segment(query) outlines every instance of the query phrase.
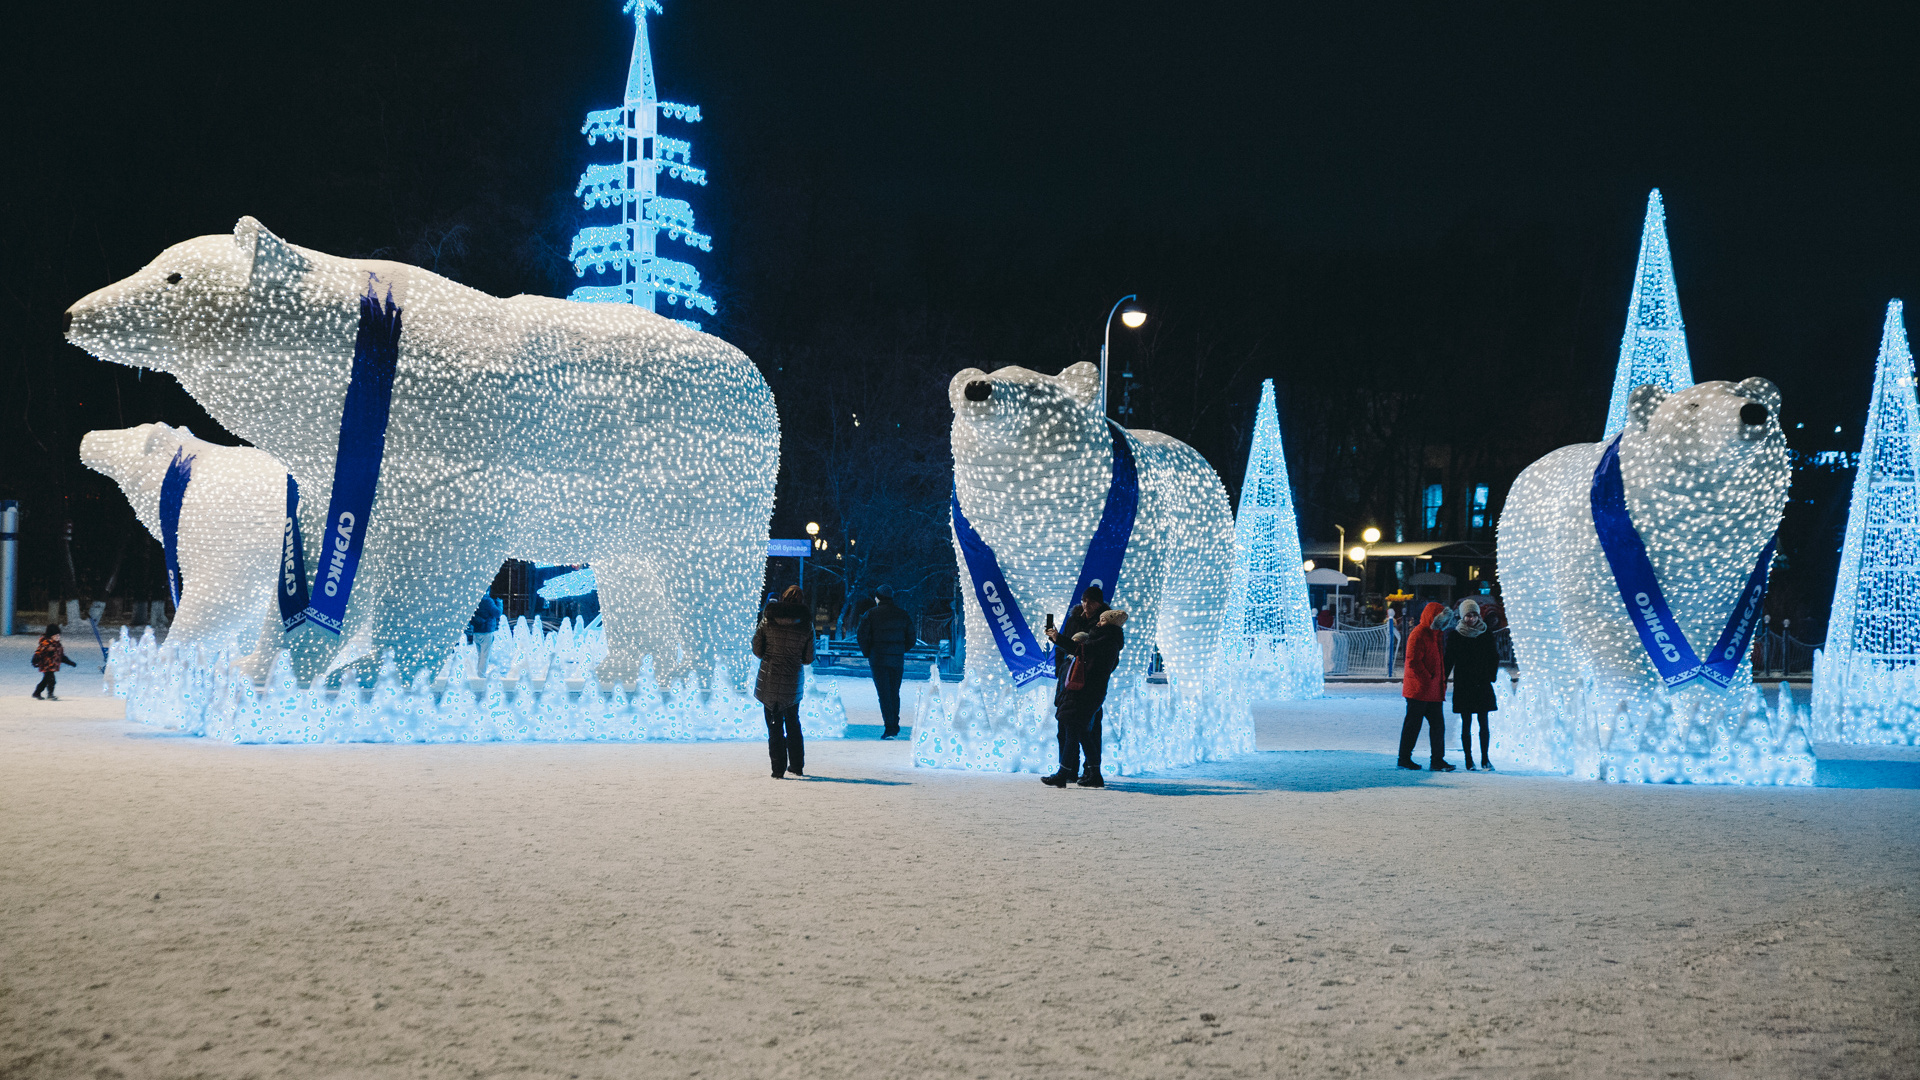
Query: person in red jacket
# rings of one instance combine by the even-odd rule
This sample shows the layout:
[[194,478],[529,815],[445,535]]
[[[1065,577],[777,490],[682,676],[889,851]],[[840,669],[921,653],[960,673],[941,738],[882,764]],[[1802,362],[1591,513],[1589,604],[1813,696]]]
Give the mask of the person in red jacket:
[[1403,687],[1406,709],[1399,749],[1398,767],[1417,771],[1421,767],[1412,760],[1412,753],[1424,718],[1429,726],[1429,740],[1432,771],[1453,771],[1454,767],[1444,760],[1445,724],[1443,708],[1446,686],[1446,675],[1442,642],[1449,620],[1441,621],[1451,611],[1441,603],[1431,602],[1425,606],[1418,626],[1409,633],[1406,640]]

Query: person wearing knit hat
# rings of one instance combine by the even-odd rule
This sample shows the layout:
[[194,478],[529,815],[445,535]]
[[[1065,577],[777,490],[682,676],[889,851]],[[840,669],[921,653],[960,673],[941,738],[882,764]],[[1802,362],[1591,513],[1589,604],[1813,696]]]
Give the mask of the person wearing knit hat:
[[1487,715],[1498,708],[1492,685],[1500,664],[1492,633],[1488,633],[1477,601],[1470,597],[1460,600],[1458,621],[1445,637],[1444,668],[1452,676],[1454,710],[1461,718],[1461,734],[1466,770],[1476,769],[1472,746],[1472,734],[1475,717],[1479,722],[1480,767],[1494,772],[1490,758],[1490,734]]

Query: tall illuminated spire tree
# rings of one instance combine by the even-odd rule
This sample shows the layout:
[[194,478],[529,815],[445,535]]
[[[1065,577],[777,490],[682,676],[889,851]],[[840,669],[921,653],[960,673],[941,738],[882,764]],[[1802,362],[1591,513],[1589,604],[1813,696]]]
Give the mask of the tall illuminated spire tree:
[[[590,302],[628,303],[656,312],[656,301],[715,314],[716,301],[701,292],[701,276],[693,265],[660,256],[656,249],[660,234],[702,251],[711,251],[711,237],[696,231],[692,208],[686,201],[658,194],[659,176],[703,186],[707,183],[706,171],[690,166],[691,142],[659,133],[661,119],[692,123],[701,121],[700,107],[658,101],[646,19],[648,12],[663,13],[659,0],[628,0],[622,12],[635,16],[635,36],[623,107],[590,112],[582,129],[591,146],[602,138],[623,148],[620,163],[589,165],[574,192],[586,208],[619,208],[619,223],[587,227],[574,236],[570,256],[578,277],[593,269],[596,283],[576,287],[569,299]],[[698,330],[699,322],[681,320]]]
[[1887,307],[1867,422],[1854,483],[1825,646],[1817,666],[1813,696],[1813,738],[1818,742],[1920,744],[1920,619],[1920,399],[1916,399],[1915,368],[1904,325],[1902,302],[1894,299]]
[[1261,697],[1295,700],[1320,696],[1323,686],[1323,666],[1303,570],[1302,553],[1277,414],[1273,381],[1264,381],[1235,524],[1235,557],[1222,635],[1223,654],[1230,664],[1250,666],[1252,692]]
[[1664,205],[1657,187],[1648,196],[1642,236],[1604,437],[1610,438],[1624,429],[1628,419],[1628,398],[1634,387],[1654,383],[1673,393],[1694,384],[1665,226]]

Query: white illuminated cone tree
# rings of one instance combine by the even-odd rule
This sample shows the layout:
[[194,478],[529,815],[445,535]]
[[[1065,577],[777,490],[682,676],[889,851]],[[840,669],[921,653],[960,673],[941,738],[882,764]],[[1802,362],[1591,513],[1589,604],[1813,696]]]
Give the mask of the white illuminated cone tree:
[[[591,145],[603,138],[623,148],[619,163],[589,165],[574,191],[586,208],[617,207],[622,215],[617,224],[589,226],[574,236],[569,256],[579,277],[592,268],[600,282],[576,288],[568,299],[587,302],[626,303],[656,312],[656,300],[663,297],[668,305],[716,313],[715,300],[701,292],[701,276],[694,266],[657,254],[659,233],[702,251],[711,251],[711,236],[696,231],[692,207],[684,200],[659,195],[659,175],[704,187],[707,182],[705,170],[690,166],[691,142],[659,133],[661,118],[690,123],[701,121],[700,107],[658,101],[646,19],[648,11],[662,13],[658,0],[628,0],[622,12],[635,16],[635,37],[623,107],[589,112],[582,130]],[[699,330],[698,321],[680,320]]]
[[1320,696],[1323,686],[1322,662],[1303,571],[1302,553],[1277,414],[1273,381],[1264,381],[1235,523],[1234,566],[1227,603],[1222,648],[1228,663],[1249,666],[1253,694],[1285,701]]
[[1813,730],[1815,741],[1908,745],[1920,743],[1920,400],[1916,399],[1915,368],[1903,322],[1903,303],[1894,299],[1887,307],[1867,422],[1854,483],[1826,643],[1817,663],[1813,699]]
[[1653,383],[1672,394],[1694,384],[1666,231],[1662,197],[1657,187],[1649,193],[1633,285],[1603,439],[1613,437],[1626,427],[1629,417],[1629,396],[1635,387]]

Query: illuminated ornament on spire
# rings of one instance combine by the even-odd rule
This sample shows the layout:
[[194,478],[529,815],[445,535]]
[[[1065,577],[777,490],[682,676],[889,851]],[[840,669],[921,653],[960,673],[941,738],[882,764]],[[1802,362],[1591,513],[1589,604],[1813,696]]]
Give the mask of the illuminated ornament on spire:
[[1663,201],[1657,187],[1649,193],[1644,226],[1604,437],[1609,438],[1626,428],[1629,418],[1629,395],[1638,386],[1652,384],[1672,393],[1694,384],[1665,226]]
[[1323,668],[1302,567],[1302,555],[1271,379],[1264,381],[1235,524],[1234,568],[1227,603],[1222,645],[1228,663],[1250,665],[1255,696],[1291,700],[1318,697],[1323,689]]
[[[622,12],[634,14],[636,29],[624,107],[590,112],[581,130],[591,145],[602,139],[622,146],[620,163],[589,165],[574,191],[586,208],[619,208],[619,223],[584,228],[574,237],[569,257],[581,278],[591,269],[596,275],[595,283],[577,287],[568,299],[587,302],[627,303],[655,312],[658,297],[669,305],[716,313],[716,301],[701,292],[701,275],[692,265],[658,255],[656,248],[661,237],[710,252],[712,236],[696,231],[692,207],[684,200],[660,196],[657,191],[660,175],[691,184],[707,185],[705,170],[691,166],[691,143],[659,133],[660,118],[695,124],[702,119],[699,107],[658,101],[646,21],[647,12],[663,13],[658,0],[628,0]],[[680,320],[699,330],[698,321]]]
[[1912,745],[1920,741],[1920,569],[1920,402],[1916,401],[1915,368],[1904,327],[1902,301],[1892,300],[1886,312],[1868,418],[1854,484],[1825,648],[1817,659],[1813,696],[1813,736],[1816,741]]

